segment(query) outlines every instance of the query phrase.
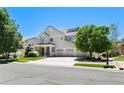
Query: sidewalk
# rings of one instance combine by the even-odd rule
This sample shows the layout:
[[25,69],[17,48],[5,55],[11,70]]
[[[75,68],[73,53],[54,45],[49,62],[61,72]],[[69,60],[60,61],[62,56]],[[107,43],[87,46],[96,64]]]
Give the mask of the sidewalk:
[[116,61],[115,64],[116,68],[120,70],[124,70],[124,62]]

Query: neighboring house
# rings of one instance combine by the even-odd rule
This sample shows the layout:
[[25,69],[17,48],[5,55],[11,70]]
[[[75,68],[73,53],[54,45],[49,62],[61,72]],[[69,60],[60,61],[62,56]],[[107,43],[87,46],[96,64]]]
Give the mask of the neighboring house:
[[38,41],[37,37],[32,37],[34,38],[31,38],[24,40],[24,47],[27,47],[30,43],[33,47],[33,45],[39,44],[39,39]]
[[119,54],[120,55],[124,55],[124,43],[120,43],[119,45],[118,43],[117,50]]
[[75,48],[74,42],[74,38],[77,30],[79,29],[77,28],[73,29],[69,29],[61,31],[51,26],[49,26],[45,29],[46,30],[42,32],[36,37],[25,40],[25,46],[28,46],[26,45],[31,44],[34,48],[36,50],[43,56],[83,56],[87,55],[87,53],[83,53]]

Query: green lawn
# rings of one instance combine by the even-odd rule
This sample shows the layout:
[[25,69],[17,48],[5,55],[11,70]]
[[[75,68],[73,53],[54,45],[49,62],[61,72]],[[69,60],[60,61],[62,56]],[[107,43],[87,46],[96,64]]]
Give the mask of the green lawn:
[[[76,66],[80,66],[91,67],[104,68],[104,66],[107,66],[104,64],[91,64],[81,63],[77,63],[73,65]],[[108,65],[111,66],[114,68],[116,67],[113,65]]]
[[41,57],[21,57],[12,59],[13,60],[16,62],[23,62],[34,61],[39,60],[44,58]]
[[115,61],[123,61],[124,63],[124,56],[120,56],[112,59]]
[[[20,57],[16,58],[12,58],[8,59],[8,62],[25,62],[38,60],[43,59],[42,57]],[[0,62],[7,62],[7,60],[5,59],[0,59]]]

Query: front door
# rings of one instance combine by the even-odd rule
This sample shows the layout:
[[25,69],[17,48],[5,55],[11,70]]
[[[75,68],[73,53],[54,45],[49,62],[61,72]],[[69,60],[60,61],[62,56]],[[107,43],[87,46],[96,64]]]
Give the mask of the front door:
[[44,48],[42,46],[42,50],[41,55],[44,56]]

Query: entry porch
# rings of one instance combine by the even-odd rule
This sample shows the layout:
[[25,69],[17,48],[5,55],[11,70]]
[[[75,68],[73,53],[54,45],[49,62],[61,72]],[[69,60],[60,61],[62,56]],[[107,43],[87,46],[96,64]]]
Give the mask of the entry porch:
[[35,50],[39,52],[40,54],[40,56],[55,56],[55,45],[51,44],[43,44],[39,45],[36,45],[34,46]]

